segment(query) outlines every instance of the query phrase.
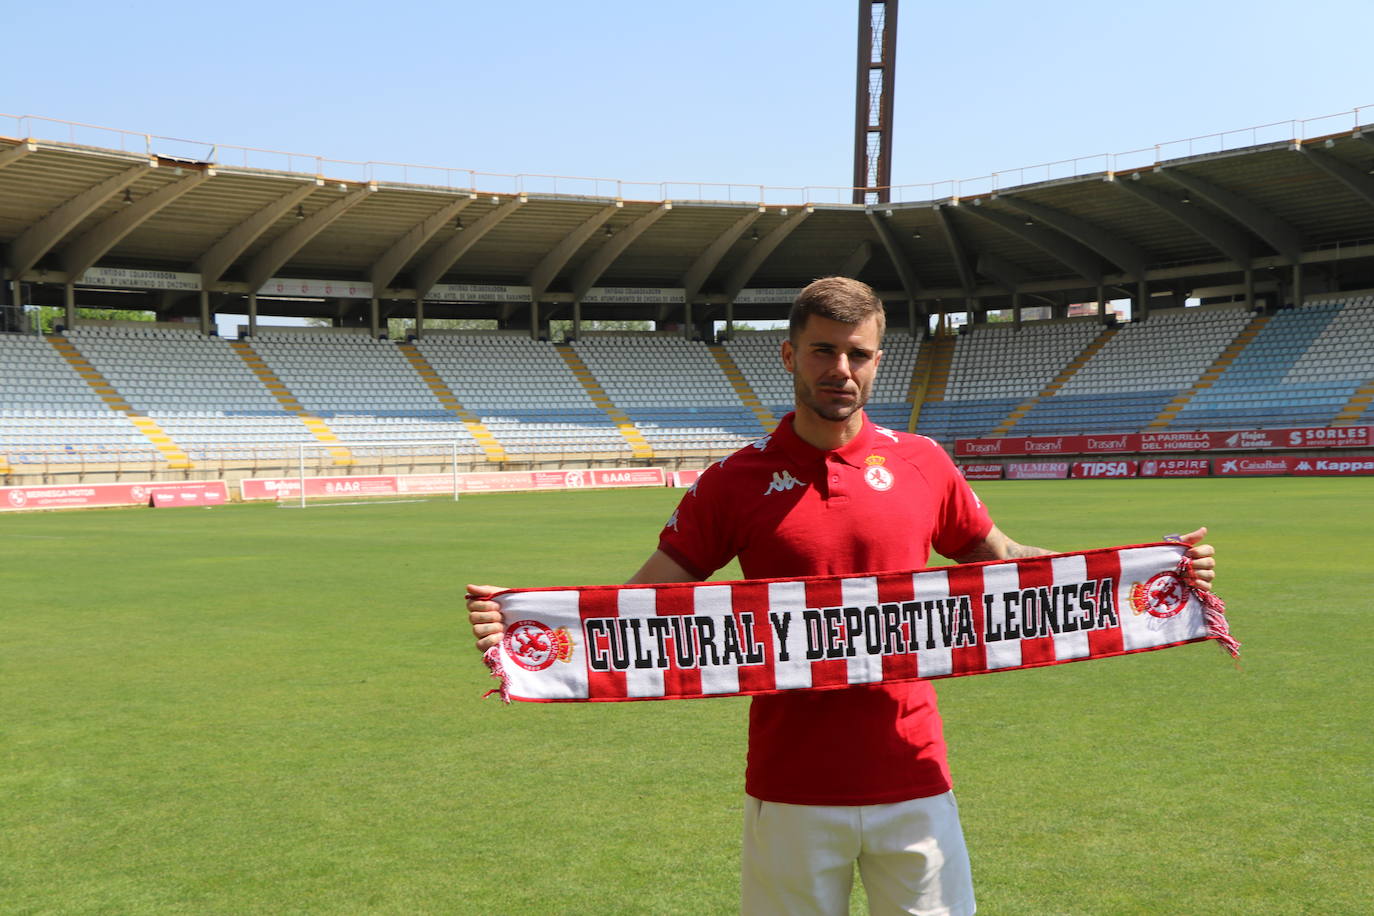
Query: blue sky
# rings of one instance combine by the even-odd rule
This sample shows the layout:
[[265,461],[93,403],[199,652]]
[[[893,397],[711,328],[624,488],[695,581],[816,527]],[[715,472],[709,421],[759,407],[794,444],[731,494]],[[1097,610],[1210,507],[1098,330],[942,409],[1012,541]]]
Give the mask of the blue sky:
[[[638,181],[710,181],[773,185],[848,185],[851,171],[857,5],[853,0],[605,2],[578,4],[533,0],[521,3],[270,3],[251,0],[217,6],[49,0],[8,6],[5,15],[13,58],[0,85],[0,112],[88,122],[162,135],[360,160],[388,160],[489,171],[601,176]],[[1272,0],[1158,0],[1149,4],[905,0],[899,26],[893,179],[898,185],[970,177],[1048,161],[1148,147],[1158,142],[1374,105],[1374,88],[1362,42],[1374,24],[1374,4],[1366,0],[1308,0],[1300,5]]]

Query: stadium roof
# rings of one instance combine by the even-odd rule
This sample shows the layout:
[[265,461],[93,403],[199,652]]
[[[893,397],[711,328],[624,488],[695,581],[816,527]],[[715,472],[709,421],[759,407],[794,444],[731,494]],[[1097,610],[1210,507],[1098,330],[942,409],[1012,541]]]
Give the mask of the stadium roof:
[[[480,175],[471,172],[285,157],[278,168],[260,167],[256,151],[218,147],[186,155],[186,143],[137,135],[136,151],[58,140],[0,137],[0,238],[7,278],[29,284],[28,302],[61,305],[68,282],[79,288],[79,304],[152,308],[168,316],[198,314],[198,288],[210,291],[216,312],[242,313],[251,290],[260,313],[363,320],[374,295],[392,317],[414,316],[416,297],[424,297],[426,318],[493,317],[528,326],[529,301],[541,302],[540,318],[569,318],[575,301],[583,318],[682,319],[683,302],[693,303],[695,320],[724,317],[727,302],[735,319],[779,316],[786,296],[757,291],[798,288],[818,276],[847,273],[869,282],[892,302],[913,302],[919,312],[957,311],[1054,303],[1153,295],[1218,297],[1300,283],[1302,292],[1374,287],[1374,127],[1360,127],[1358,109],[1350,126],[1312,139],[1286,139],[1165,159],[1100,157],[1059,164],[1068,175],[1002,187],[996,175],[965,193],[959,183],[893,191],[930,196],[869,206],[841,203],[836,189],[639,185],[596,179]],[[282,280],[321,281],[308,297],[276,298]],[[155,290],[133,297],[115,288]],[[16,118],[21,126],[57,124]]]

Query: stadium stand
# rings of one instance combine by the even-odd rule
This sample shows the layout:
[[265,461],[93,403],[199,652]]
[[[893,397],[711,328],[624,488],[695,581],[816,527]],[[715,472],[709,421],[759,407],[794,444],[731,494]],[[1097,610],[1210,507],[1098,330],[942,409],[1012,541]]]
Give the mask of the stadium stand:
[[153,449],[145,436],[120,413],[112,410],[47,340],[39,337],[0,333],[0,415],[0,457],[16,470],[29,463],[51,462],[65,464],[92,461],[116,461],[135,450],[146,461]]
[[154,420],[192,461],[203,461],[212,456],[237,459],[256,457],[260,451],[314,441],[312,436],[296,417],[283,413],[275,399],[224,340],[186,330],[130,325],[78,325],[67,334],[81,354],[107,379],[133,410]]
[[[1215,382],[1184,405],[1168,425],[1178,429],[1218,429],[1331,424],[1361,388],[1374,378],[1374,296],[1365,295],[1314,300],[1301,308],[1279,310]],[[1367,402],[1363,410],[1342,418],[1347,423],[1369,416]]]
[[778,370],[779,351],[782,340],[786,338],[786,331],[739,332],[733,339],[725,341],[723,346],[741,372],[746,382],[756,394],[763,405],[777,418],[791,410],[792,396],[791,378]]
[[464,408],[475,414],[509,454],[540,454],[582,452],[629,457],[630,448],[607,416],[596,404],[551,344],[532,340],[527,335],[517,333],[485,335],[431,334],[415,345]]
[[907,430],[912,407],[909,397],[912,379],[920,353],[922,342],[903,332],[896,332],[884,336],[881,367],[866,409],[876,424],[894,429]]
[[654,452],[737,448],[765,434],[757,417],[742,403],[704,343],[670,335],[638,334],[597,334],[573,342],[572,349],[593,374],[611,402],[627,416]]
[[[725,452],[757,438],[791,407],[791,380],[776,367],[783,331],[742,332],[717,348],[670,334],[603,332],[560,346],[513,332],[431,334],[411,347],[350,332],[264,329],[249,341],[227,341],[186,330],[149,325],[87,323],[56,339],[0,333],[0,460],[13,474],[36,463],[59,465],[105,461],[169,461],[170,447],[155,445],[161,431],[193,461],[292,453],[299,444],[334,442],[352,449],[359,443],[453,443],[474,460],[595,458],[609,460]],[[1156,311],[1147,320],[1109,329],[1090,319],[975,326],[953,339],[947,379],[930,385],[930,400],[920,406],[918,431],[946,443],[967,436],[1333,425],[1374,420],[1374,293],[1331,296],[1262,317],[1236,305]],[[906,429],[912,393],[925,387],[921,357],[942,347],[897,333],[889,335],[868,412],[881,425]],[[361,455],[398,455],[378,447]]]
[[[377,340],[364,333],[263,329],[250,341],[253,350],[292,395],[301,408],[324,422],[339,442],[357,452],[359,443],[393,443],[399,446],[421,441],[436,442],[458,441],[461,452],[472,454],[480,448],[461,418],[444,405],[392,342]],[[365,448],[358,453],[366,456],[375,452]]]
[[1040,400],[1010,428],[1012,434],[1070,434],[1088,432],[1135,432],[1149,425],[1179,393],[1193,386],[1250,320],[1250,314],[1242,308],[1172,310],[1153,313],[1148,321],[1125,324],[1053,394]]
[[981,436],[992,432],[1018,405],[1039,395],[1074,357],[1083,352],[1102,331],[1102,326],[1091,318],[1024,324],[1019,328],[1012,325],[979,325],[958,336],[942,401],[927,402],[921,409],[917,431],[943,442],[951,442],[954,438]]

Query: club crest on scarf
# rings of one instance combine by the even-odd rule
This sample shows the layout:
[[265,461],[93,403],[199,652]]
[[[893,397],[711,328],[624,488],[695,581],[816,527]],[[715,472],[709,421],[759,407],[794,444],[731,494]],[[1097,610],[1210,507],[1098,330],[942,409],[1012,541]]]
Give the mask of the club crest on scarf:
[[503,639],[504,647],[511,658],[517,665],[530,671],[540,671],[552,665],[555,661],[570,662],[573,654],[573,641],[566,627],[559,627],[556,631],[538,620],[521,620],[508,627]]
[[1186,606],[1190,592],[1181,579],[1172,570],[1156,574],[1143,583],[1133,582],[1130,593],[1130,600],[1136,615],[1147,614],[1157,618],[1166,619],[1177,615]]

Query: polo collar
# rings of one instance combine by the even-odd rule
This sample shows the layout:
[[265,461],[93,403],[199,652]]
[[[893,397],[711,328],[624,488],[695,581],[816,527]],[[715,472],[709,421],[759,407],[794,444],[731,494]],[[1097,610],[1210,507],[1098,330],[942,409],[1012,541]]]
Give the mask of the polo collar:
[[839,449],[831,450],[818,449],[798,436],[794,429],[795,411],[786,415],[772,435],[774,440],[791,459],[804,466],[833,457],[855,468],[865,467],[864,459],[872,452],[876,436],[875,426],[865,413],[860,431],[855,437]]

